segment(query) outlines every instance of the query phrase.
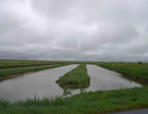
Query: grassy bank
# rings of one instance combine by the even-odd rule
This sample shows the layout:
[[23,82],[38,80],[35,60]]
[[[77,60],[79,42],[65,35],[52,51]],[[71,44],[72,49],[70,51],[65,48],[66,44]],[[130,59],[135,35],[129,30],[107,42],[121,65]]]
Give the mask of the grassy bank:
[[71,64],[71,62],[69,61],[65,62],[67,61],[39,61],[35,60],[37,61],[33,60],[0,60],[0,69],[9,68],[24,67],[36,66],[47,65],[62,64]]
[[89,86],[89,80],[90,80],[88,75],[87,72],[86,65],[84,64],[80,64],[79,66],[70,72],[69,72],[63,76],[59,78],[59,80],[55,81],[63,88],[85,88]]
[[125,76],[130,79],[137,81],[146,85],[148,85],[148,63],[144,63],[140,64],[136,63],[97,63],[97,65],[102,66],[102,67],[110,69],[118,72],[124,74],[124,76]]
[[53,68],[61,66],[65,65],[64,64],[60,65],[60,64],[56,65],[48,65],[40,66],[26,67],[15,68],[3,69],[0,70],[0,80],[5,80],[3,79],[11,78],[17,76],[17,74],[19,74],[29,72],[38,71],[46,69]]
[[42,114],[40,113],[47,114],[63,114],[76,114],[81,113],[85,114],[90,113],[101,113],[117,111],[129,109],[140,108],[144,107],[148,107],[148,87],[143,87],[141,88],[127,89],[112,91],[105,91],[91,92],[73,96],[74,97],[66,98],[58,98],[54,100],[46,100],[48,99],[42,100],[30,100],[22,102],[12,103],[13,104],[6,102],[0,101],[0,113],[5,114],[21,114]]

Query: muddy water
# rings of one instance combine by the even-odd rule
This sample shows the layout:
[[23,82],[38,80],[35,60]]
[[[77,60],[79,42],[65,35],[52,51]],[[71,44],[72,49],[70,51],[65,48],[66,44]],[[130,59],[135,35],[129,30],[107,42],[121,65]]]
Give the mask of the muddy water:
[[1,98],[3,99],[13,101],[20,100],[24,100],[28,98],[35,98],[33,97],[41,98],[45,98],[43,97],[50,98],[54,98],[58,96],[62,96],[63,94],[63,89],[58,86],[55,82],[55,81],[59,79],[59,77],[64,75],[66,73],[77,67],[79,65],[67,65],[69,66],[58,67],[60,68],[55,68],[38,72],[26,74],[22,76],[11,79],[5,80],[0,82],[0,100]]
[[109,70],[106,69],[95,65],[87,65],[87,69],[88,75],[89,75],[91,80],[90,81],[90,86],[87,91],[89,90],[93,91],[98,90],[113,90],[122,88],[126,88],[141,87],[141,85],[137,83],[133,82],[123,78],[122,75],[113,71]]

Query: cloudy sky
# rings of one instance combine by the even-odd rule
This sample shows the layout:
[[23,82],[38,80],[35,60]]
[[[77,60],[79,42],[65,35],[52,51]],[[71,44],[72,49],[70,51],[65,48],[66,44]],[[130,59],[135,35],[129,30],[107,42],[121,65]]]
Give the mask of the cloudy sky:
[[148,57],[148,0],[0,0],[0,59],[29,59],[62,60],[118,60],[123,60],[128,59],[132,60],[136,58],[142,58],[143,60]]

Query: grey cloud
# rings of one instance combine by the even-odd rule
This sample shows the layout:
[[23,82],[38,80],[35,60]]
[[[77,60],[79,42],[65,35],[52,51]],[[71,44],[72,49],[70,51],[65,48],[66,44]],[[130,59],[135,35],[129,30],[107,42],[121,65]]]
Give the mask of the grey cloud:
[[[148,35],[148,21],[148,0],[112,0],[108,1],[100,0],[70,0],[12,0],[1,0],[0,3],[0,59],[36,59],[59,60],[103,60],[110,61],[115,60],[119,60],[124,61],[123,57],[127,61],[127,57],[141,57],[140,59],[145,61],[144,57],[148,57],[148,39],[147,41]],[[133,60],[140,60],[138,58]]]

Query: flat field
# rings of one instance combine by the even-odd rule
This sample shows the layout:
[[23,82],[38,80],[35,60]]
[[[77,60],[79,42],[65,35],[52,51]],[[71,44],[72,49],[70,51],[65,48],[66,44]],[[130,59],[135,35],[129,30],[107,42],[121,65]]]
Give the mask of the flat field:
[[[80,113],[84,114],[91,113],[101,113],[99,114],[110,112],[125,110],[131,109],[148,108],[148,63],[139,63],[141,64],[135,63],[106,63],[92,62],[93,64],[101,66],[108,69],[114,70],[114,71],[122,73],[125,77],[143,84],[143,87],[139,88],[125,89],[109,91],[104,91],[88,92],[66,98],[59,97],[55,99],[51,100],[45,99],[40,100],[35,98],[35,99],[23,101],[21,102],[10,103],[9,101],[4,101],[2,98],[0,101],[0,113],[5,114],[11,114],[9,113],[17,114],[21,113],[22,114],[38,114],[42,113],[47,114],[51,114],[55,113],[60,114],[73,114]],[[59,82],[61,86],[66,87],[80,87],[88,85],[89,76],[87,74],[87,70],[85,65],[80,62],[63,62],[62,65],[65,65],[75,63],[81,63],[81,65],[75,69],[65,75],[59,79],[58,84]],[[45,67],[44,64],[43,66],[32,66],[34,67]],[[90,62],[85,62],[85,64],[90,64]],[[10,69],[12,68],[7,68],[5,69],[0,69],[3,70]],[[19,67],[13,69],[17,69],[20,70]],[[26,68],[33,68],[31,67],[30,66]],[[48,65],[45,66],[48,67]],[[60,65],[62,64],[57,64]]]

